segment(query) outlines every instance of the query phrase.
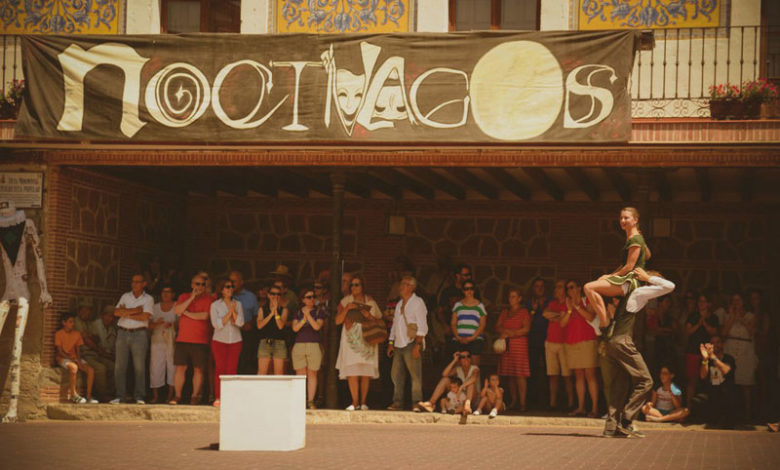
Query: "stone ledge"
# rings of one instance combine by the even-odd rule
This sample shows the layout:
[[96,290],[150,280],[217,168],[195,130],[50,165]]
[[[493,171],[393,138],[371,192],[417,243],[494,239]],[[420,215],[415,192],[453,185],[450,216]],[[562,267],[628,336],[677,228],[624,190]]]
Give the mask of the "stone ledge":
[[[130,404],[114,405],[103,404],[97,405],[77,405],[66,403],[57,403],[47,405],[47,418],[53,420],[112,421],[146,421],[219,423],[219,409],[206,406],[134,405]],[[326,424],[430,424],[459,425],[461,416],[433,413],[395,412],[377,410],[349,412],[340,410],[308,410],[307,415],[307,425]],[[493,420],[484,416],[468,416],[467,424],[476,425],[521,426],[553,426],[601,428],[605,425],[602,419],[575,418],[552,416],[499,416]],[[688,431],[700,431],[706,429],[701,425],[684,425],[678,424],[641,422],[638,427],[645,429]],[[764,430],[764,426],[747,426],[739,430]]]

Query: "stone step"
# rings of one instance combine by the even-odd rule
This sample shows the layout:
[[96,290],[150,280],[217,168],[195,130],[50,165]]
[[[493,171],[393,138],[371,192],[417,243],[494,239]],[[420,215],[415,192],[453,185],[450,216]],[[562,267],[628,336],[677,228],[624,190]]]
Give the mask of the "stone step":
[[[56,403],[47,405],[47,418],[53,420],[120,421],[145,421],[219,423],[219,409],[210,406],[168,405],[146,405],[124,404],[114,405],[104,404],[92,405],[86,404]],[[418,413],[407,411],[396,412],[380,410],[359,411],[329,410],[307,410],[307,424],[441,424],[456,425],[461,423],[460,416],[431,413]],[[494,419],[483,416],[468,416],[467,424],[510,426],[554,426],[603,428],[605,422],[601,419],[577,418],[556,416],[500,415]],[[637,425],[642,429],[685,430],[689,431],[704,430],[704,426],[687,424],[642,422]],[[765,426],[743,426],[739,430],[765,430]]]

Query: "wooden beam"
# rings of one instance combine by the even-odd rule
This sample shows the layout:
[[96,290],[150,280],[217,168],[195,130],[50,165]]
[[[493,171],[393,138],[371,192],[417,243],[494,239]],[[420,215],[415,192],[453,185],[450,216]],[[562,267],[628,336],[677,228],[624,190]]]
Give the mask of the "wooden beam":
[[388,168],[384,169],[376,169],[371,171],[370,174],[380,180],[384,181],[388,184],[397,187],[399,191],[405,188],[425,199],[432,200],[436,197],[433,189],[404,174],[402,174],[394,169]]
[[750,168],[744,168],[742,172],[740,180],[740,190],[741,198],[742,202],[752,202],[755,192],[756,177],[756,173],[754,169]]
[[301,180],[297,174],[294,174],[288,170],[283,168],[275,168],[269,171],[270,177],[274,179],[277,185],[278,189],[292,194],[301,198],[309,198],[309,187]]
[[617,169],[613,168],[602,168],[608,178],[620,197],[623,202],[630,202],[632,195],[631,190],[629,186]]
[[241,172],[246,172],[246,176],[250,181],[247,189],[267,196],[275,198],[278,197],[279,185],[278,187],[277,179],[268,171],[258,168],[244,168]]
[[385,180],[373,175],[364,169],[364,170],[358,173],[352,173],[352,177],[353,177],[361,181],[367,186],[385,194],[393,199],[400,200],[403,196],[402,188],[398,185],[389,183]]
[[702,167],[700,168],[695,168],[695,172],[697,181],[701,194],[701,198],[702,202],[710,202],[712,194],[711,187],[711,182],[708,170],[707,168]]
[[299,181],[308,188],[329,197],[332,196],[332,186],[328,174],[313,174],[309,175],[309,169],[304,168],[300,170],[294,169],[289,169],[283,170],[289,173],[290,177]]
[[528,176],[540,183],[555,201],[562,201],[564,198],[564,192],[560,188],[547,174],[542,168],[536,167],[523,167],[522,170],[526,172]]
[[465,168],[447,168],[446,171],[451,174],[463,184],[464,186],[473,188],[488,199],[495,200],[493,199],[498,199],[498,190],[494,187],[476,176]]
[[485,167],[483,170],[505,188],[523,200],[531,200],[531,192],[525,185],[516,179],[503,168]]
[[582,191],[588,196],[591,201],[596,201],[600,199],[600,191],[586,174],[582,168],[574,167],[566,168],[566,171],[571,178],[577,183]]
[[347,175],[345,183],[345,190],[362,198],[367,199],[371,199],[371,188],[364,182],[354,176]]
[[433,189],[438,189],[450,195],[456,199],[461,200],[465,200],[465,190],[444,177],[435,172],[429,168],[397,168],[397,170],[408,176],[419,180]]

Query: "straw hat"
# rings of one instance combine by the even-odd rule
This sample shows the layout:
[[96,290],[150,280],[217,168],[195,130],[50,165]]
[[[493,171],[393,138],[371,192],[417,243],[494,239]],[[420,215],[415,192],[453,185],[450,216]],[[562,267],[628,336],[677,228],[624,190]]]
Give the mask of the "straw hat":
[[270,272],[271,275],[278,276],[292,277],[289,268],[285,265],[280,265],[282,264],[278,265],[275,271]]

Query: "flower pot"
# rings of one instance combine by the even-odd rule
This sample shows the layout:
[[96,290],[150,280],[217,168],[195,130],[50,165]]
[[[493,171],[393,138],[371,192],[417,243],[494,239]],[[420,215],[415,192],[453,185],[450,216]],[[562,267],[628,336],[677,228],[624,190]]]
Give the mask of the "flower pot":
[[737,99],[727,100],[727,119],[738,120],[744,118],[743,102]]
[[760,116],[761,119],[777,119],[780,115],[780,100],[772,100],[772,101],[761,103]]
[[16,120],[0,119],[0,141],[7,140],[14,140]]
[[758,119],[760,115],[761,102],[757,100],[752,100],[750,101],[742,102],[742,119]]
[[710,100],[709,105],[711,117],[714,119],[721,120],[725,119],[727,117],[730,104],[727,100]]

